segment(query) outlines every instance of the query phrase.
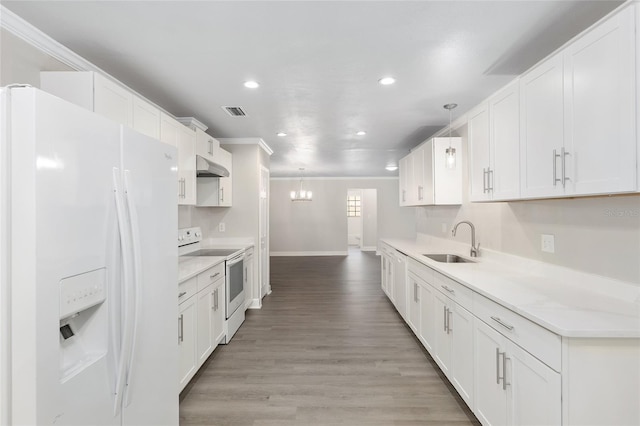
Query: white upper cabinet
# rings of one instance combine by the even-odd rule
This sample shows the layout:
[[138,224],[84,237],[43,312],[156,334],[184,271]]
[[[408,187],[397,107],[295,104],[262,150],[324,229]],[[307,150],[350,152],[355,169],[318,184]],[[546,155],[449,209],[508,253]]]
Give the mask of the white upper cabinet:
[[[456,205],[462,203],[462,172],[460,163],[461,149],[461,137],[439,137],[430,139],[415,149],[407,156],[400,160],[399,164],[400,170],[400,206],[447,205]],[[456,167],[450,169],[445,166],[445,151],[450,146],[455,149],[458,157]]]
[[632,192],[637,189],[636,85],[637,72],[635,64],[636,43],[635,38],[634,7],[627,7],[582,35],[561,51],[538,65],[521,78],[521,198],[554,197]]
[[196,205],[196,199],[195,140],[195,132],[168,115],[161,113],[161,125],[160,140],[178,148],[178,204],[183,205]]
[[518,82],[514,81],[490,98],[488,102],[479,106],[468,115],[468,122],[470,161],[471,201],[489,201],[518,199],[520,191],[519,176],[520,171],[519,144],[520,133],[519,98],[519,87]]
[[195,127],[196,135],[196,153],[201,156],[211,161],[215,161],[216,154],[220,147],[219,141],[206,133],[202,129]]
[[553,195],[561,195],[563,186],[558,184],[554,174],[558,175],[556,154],[561,154],[564,144],[564,133],[563,54],[559,53],[540,64],[523,76],[520,81],[521,93],[521,123],[520,146],[521,194],[523,198],[537,197]]
[[468,113],[469,172],[470,186],[470,201],[486,201],[491,199],[491,195],[488,189],[487,181],[489,172],[490,160],[489,111],[487,102],[481,104]]
[[151,137],[158,139],[160,135],[160,110],[156,107],[135,95],[124,87],[98,73],[92,72],[60,71],[50,72],[41,72],[41,88],[46,91],[68,101],[76,104]]
[[627,7],[568,46],[564,53],[565,61],[565,142],[567,191],[579,195],[636,191],[636,141],[635,126],[637,117],[635,107],[635,42],[634,7]]

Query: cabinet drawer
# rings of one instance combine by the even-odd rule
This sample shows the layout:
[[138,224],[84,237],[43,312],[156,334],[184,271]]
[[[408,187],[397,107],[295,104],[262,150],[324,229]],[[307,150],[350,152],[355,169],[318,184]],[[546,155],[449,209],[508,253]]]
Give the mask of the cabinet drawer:
[[473,300],[473,313],[484,322],[520,346],[556,371],[561,372],[561,337],[489,299],[476,293]]
[[197,275],[197,291],[201,290],[220,279],[225,277],[225,263],[223,262]]
[[428,267],[410,258],[408,260],[408,272],[411,272],[423,281],[430,284],[433,282],[433,275],[435,271]]
[[178,285],[178,302],[179,304],[187,300],[197,292],[197,279],[198,278],[194,277],[190,279],[183,282]]
[[433,270],[433,276],[430,284],[451,299],[455,301],[466,309],[472,312],[473,302],[473,291],[467,287]]

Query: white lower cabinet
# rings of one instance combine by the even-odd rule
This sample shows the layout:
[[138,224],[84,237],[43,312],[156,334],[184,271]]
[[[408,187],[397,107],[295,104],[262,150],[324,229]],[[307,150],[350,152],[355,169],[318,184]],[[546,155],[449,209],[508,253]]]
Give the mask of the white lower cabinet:
[[561,425],[561,374],[547,366],[510,340],[478,319],[475,326],[475,414],[483,425]]
[[196,297],[194,296],[179,304],[178,331],[178,340],[180,357],[179,380],[179,389],[182,390],[193,376],[197,370],[196,337],[197,312],[196,305]]
[[392,254],[393,250],[385,245],[381,245],[381,270],[382,274],[381,279],[381,285],[383,290],[392,302],[394,301],[393,294],[393,265],[394,259]]
[[424,282],[420,282],[420,302],[420,317],[419,338],[425,348],[431,353],[433,353],[435,349],[436,321],[435,312],[436,314],[435,301],[435,297],[434,295],[437,291],[430,285]]
[[180,284],[178,296],[179,309],[178,326],[178,340],[180,356],[180,363],[179,390],[181,392],[225,336],[224,326],[225,320],[224,306],[225,300],[225,280],[224,263],[221,263]]
[[406,321],[407,311],[407,290],[406,267],[406,260],[407,256],[398,251],[394,251],[393,274],[394,281],[393,284],[393,301],[397,310]]
[[410,271],[407,275],[407,284],[409,292],[409,302],[407,306],[407,323],[415,334],[419,337],[420,331],[420,298],[421,288],[419,284],[419,279],[413,274]]

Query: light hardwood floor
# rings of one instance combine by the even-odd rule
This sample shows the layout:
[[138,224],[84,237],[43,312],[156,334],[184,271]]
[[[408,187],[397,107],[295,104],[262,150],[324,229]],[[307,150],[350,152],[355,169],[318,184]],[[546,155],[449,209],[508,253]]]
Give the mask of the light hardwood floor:
[[272,294],[264,298],[262,310],[248,310],[246,320],[229,345],[218,347],[181,395],[180,425],[475,425],[479,424],[397,313],[380,288],[380,258],[374,254],[351,251],[349,257],[275,257],[271,259],[271,278]]

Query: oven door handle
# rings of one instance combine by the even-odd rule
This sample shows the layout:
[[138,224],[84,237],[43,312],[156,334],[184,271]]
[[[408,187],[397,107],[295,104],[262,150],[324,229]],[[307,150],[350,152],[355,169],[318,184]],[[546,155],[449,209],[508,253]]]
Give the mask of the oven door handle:
[[244,261],[245,256],[244,251],[243,253],[226,261],[226,267],[228,268],[240,262]]

